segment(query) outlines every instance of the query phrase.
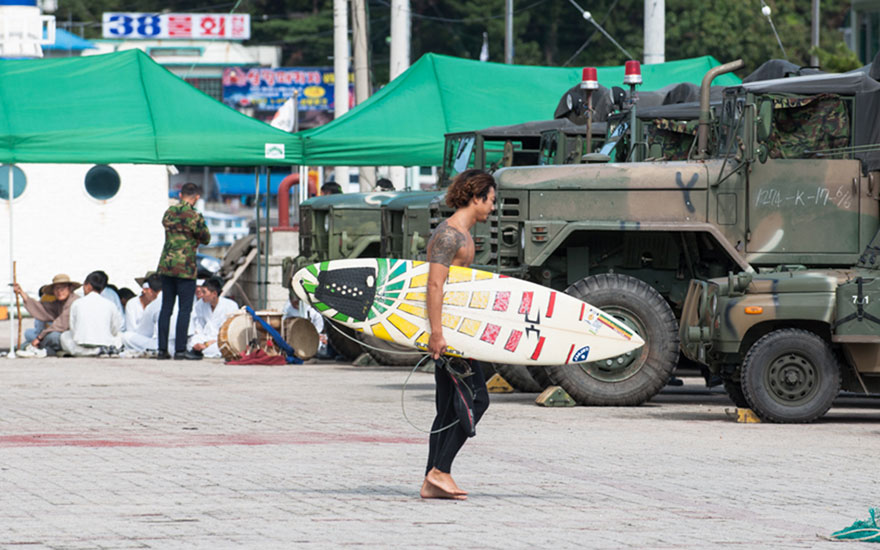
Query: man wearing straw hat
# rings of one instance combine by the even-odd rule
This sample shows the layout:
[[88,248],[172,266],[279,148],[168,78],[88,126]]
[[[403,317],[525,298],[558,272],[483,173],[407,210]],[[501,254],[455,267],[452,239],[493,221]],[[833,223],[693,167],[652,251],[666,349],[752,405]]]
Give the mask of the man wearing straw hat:
[[78,297],[73,291],[80,287],[80,283],[72,281],[67,274],[58,274],[53,278],[51,283],[41,287],[40,293],[44,295],[49,294],[54,295],[55,300],[51,302],[43,302],[39,300],[35,300],[25,293],[17,283],[13,286],[15,293],[20,296],[26,309],[34,318],[47,324],[45,328],[39,332],[33,329],[26,331],[26,339],[30,341],[26,349],[16,352],[19,357],[41,357],[54,354],[61,349],[60,338],[61,334],[69,329],[70,310],[73,303]]

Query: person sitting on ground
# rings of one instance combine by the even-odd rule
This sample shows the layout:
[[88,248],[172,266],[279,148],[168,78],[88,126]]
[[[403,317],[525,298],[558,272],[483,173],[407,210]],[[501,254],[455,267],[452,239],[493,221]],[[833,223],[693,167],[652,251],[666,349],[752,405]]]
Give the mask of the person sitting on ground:
[[[295,294],[291,292],[289,300],[282,312],[282,319],[286,319],[296,317],[303,317],[300,311],[301,303],[299,299]],[[324,317],[310,305],[306,307],[305,317],[311,321],[318,333],[323,333],[325,328]]]
[[[120,356],[130,358],[142,357],[157,354],[158,346],[158,323],[162,305],[161,300],[161,276],[155,273],[147,279],[150,288],[156,293],[156,298],[147,305],[140,320],[134,330],[126,330],[122,336],[125,351]],[[179,312],[175,303],[170,321],[173,327]],[[176,333],[172,333],[175,337],[169,339],[168,349],[173,350],[175,345]],[[194,328],[191,322],[188,328],[188,340],[194,333]]]
[[29,329],[25,335],[29,343],[26,349],[20,351],[16,353],[23,357],[33,357],[49,355],[53,355],[61,349],[60,338],[61,334],[69,328],[70,309],[75,300],[79,298],[73,291],[80,287],[80,283],[72,281],[67,274],[58,274],[53,278],[52,283],[43,286],[39,291],[43,294],[52,294],[56,300],[49,302],[35,300],[25,293],[17,283],[13,285],[14,292],[20,296],[26,309],[34,318],[47,324],[42,330]]
[[200,332],[211,317],[213,311],[210,305],[205,300],[205,290],[204,286],[206,279],[198,279],[196,283],[195,294],[195,299],[192,311],[191,323],[196,333]]
[[94,272],[94,273],[103,278],[105,284],[104,289],[101,293],[101,296],[113,303],[123,318],[123,323],[125,312],[116,288],[114,285],[109,284],[109,277],[104,271],[98,270]]
[[[26,340],[29,342],[38,334],[51,324],[34,318],[33,328],[25,330]],[[50,288],[49,288],[48,292],[43,292],[45,287],[41,287],[38,292],[39,294],[39,301],[42,303],[48,303],[55,302],[55,297]],[[27,337],[28,334],[32,335],[31,337]]]
[[61,334],[60,341],[63,351],[70,355],[78,357],[96,356],[105,353],[114,355],[121,344],[121,331],[123,323],[123,317],[112,301],[101,295],[107,278],[103,272],[95,271],[87,276],[83,287],[84,297],[72,304],[70,311],[70,329]]
[[203,286],[203,301],[211,308],[211,315],[192,338],[193,345],[192,349],[197,352],[201,352],[205,358],[220,358],[221,354],[217,342],[220,330],[227,318],[239,312],[239,306],[230,299],[220,296],[222,289],[222,282],[219,278],[213,277],[206,280]]
[[157,297],[159,289],[153,289],[147,281],[156,272],[152,271],[148,271],[143,277],[136,277],[135,280],[141,289],[141,294],[135,299],[129,300],[125,307],[125,331],[136,331],[140,320],[143,316],[145,308]]
[[127,287],[124,287],[118,290],[118,294],[124,310],[127,306],[128,303],[131,299],[136,297],[135,293]]

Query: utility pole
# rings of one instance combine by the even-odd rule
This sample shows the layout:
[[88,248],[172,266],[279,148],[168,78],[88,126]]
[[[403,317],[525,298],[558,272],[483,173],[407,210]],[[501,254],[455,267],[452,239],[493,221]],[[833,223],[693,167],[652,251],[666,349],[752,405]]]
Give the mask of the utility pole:
[[[352,18],[354,61],[355,90],[356,104],[360,105],[368,99],[371,91],[370,72],[368,48],[368,25],[366,0],[352,0]],[[371,166],[360,167],[360,191],[364,192],[373,190],[375,186],[375,168]]]
[[[333,0],[334,41],[334,117],[339,118],[347,112],[349,107],[349,54],[348,31],[348,0]],[[347,166],[336,166],[335,171],[336,181],[346,192],[349,182],[349,170]],[[305,189],[308,185],[300,185],[300,189]]]
[[[391,40],[390,63],[390,80],[393,80],[409,68],[410,64],[411,34],[411,15],[410,0],[391,0],[391,20],[390,24]],[[412,188],[412,181],[407,181],[406,168],[398,166],[389,167],[389,178],[396,188]]]
[[[820,39],[820,0],[812,0],[812,15],[811,38],[811,47],[816,49],[819,45]],[[810,64],[815,67],[819,67],[819,59],[817,54],[813,53],[810,58]]]
[[513,0],[506,0],[505,19],[505,64],[513,64],[514,60],[514,50],[513,27]]
[[644,64],[648,64],[665,63],[665,0],[644,0]]

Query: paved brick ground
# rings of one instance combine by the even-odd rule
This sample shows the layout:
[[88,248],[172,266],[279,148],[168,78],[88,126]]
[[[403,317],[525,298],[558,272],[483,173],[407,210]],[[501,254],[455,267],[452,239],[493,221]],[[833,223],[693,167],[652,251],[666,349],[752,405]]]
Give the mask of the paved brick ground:
[[[877,500],[876,486],[880,401],[845,399],[821,423],[805,426],[740,425],[724,412],[732,407],[724,396],[703,391],[696,385],[663,394],[642,408],[546,409],[533,405],[534,394],[495,395],[486,417],[456,463],[455,478],[472,493],[468,502],[421,501],[417,496],[426,457],[426,438],[404,422],[400,406],[405,370],[318,364],[295,367],[232,367],[206,361],[199,363],[51,358],[0,360],[0,547],[7,548],[407,548],[812,548],[832,545],[816,538],[864,517]],[[409,416],[422,427],[429,424],[433,384],[430,375],[415,374],[405,397]]]

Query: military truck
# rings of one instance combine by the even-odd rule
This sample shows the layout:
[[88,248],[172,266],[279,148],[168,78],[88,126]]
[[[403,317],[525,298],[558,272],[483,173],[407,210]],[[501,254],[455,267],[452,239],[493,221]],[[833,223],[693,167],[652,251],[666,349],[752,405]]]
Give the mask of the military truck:
[[[880,239],[876,238],[856,267],[845,269],[804,269],[794,266],[783,266],[771,272],[757,274],[745,272],[707,281],[692,281],[682,312],[680,336],[684,353],[722,376],[729,395],[737,406],[751,408],[761,419],[771,422],[810,422],[824,415],[841,389],[862,394],[880,394],[880,263],[877,256]],[[861,199],[876,202],[876,196],[862,190]]]
[[[432,230],[430,210],[430,204],[439,204],[446,188],[457,174],[467,169],[475,168],[494,172],[500,167],[538,164],[545,154],[552,162],[557,150],[566,152],[577,146],[578,138],[574,133],[585,130],[565,120],[538,121],[506,126],[498,126],[475,131],[450,133],[445,135],[444,158],[438,177],[438,190],[409,194],[390,201],[382,206],[382,257],[409,259],[424,259],[427,241]],[[477,226],[474,236],[482,263],[488,263],[490,226]],[[596,131],[604,131],[601,126]]]
[[718,106],[710,107],[709,83],[717,75],[735,68],[729,64],[709,70],[702,84],[698,121],[671,120],[661,129],[688,136],[697,125],[696,139],[691,138],[685,160],[671,160],[664,141],[643,137],[635,147],[647,152],[645,162],[506,168],[496,173],[498,184],[496,270],[568,292],[610,312],[641,335],[647,344],[636,352],[610,360],[549,368],[546,372],[582,405],[636,405],[655,395],[668,381],[679,357],[678,318],[692,279],[713,279],[725,274],[781,264],[802,264],[809,267],[851,267],[878,227],[876,170],[880,169],[877,153],[863,151],[861,147],[878,142],[872,122],[880,84],[862,74],[806,76],[746,84],[726,89]]

